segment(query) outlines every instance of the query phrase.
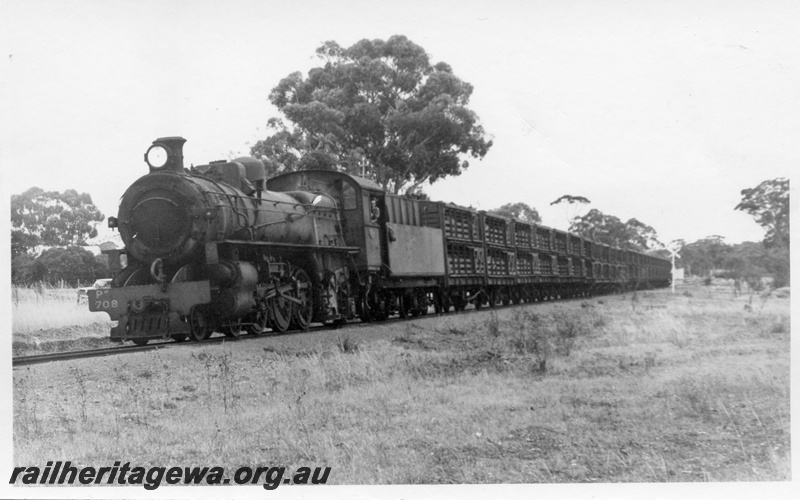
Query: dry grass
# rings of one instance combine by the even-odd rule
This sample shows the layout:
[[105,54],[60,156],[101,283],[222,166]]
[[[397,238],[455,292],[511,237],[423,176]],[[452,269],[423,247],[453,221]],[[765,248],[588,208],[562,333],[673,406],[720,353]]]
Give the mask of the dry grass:
[[13,287],[12,292],[12,329],[13,333],[30,334],[43,330],[53,330],[78,326],[89,326],[100,323],[110,327],[111,321],[106,313],[90,312],[86,303],[81,304],[77,303],[77,289],[67,288],[31,287]]
[[79,304],[77,300],[77,290],[70,288],[32,287],[14,287],[11,294],[12,302],[12,346],[15,355],[95,347],[108,344],[107,340],[112,323],[106,313],[89,312],[87,303]]
[[360,340],[346,331],[319,337],[319,346],[308,349],[275,348],[268,342],[199,346],[98,361],[35,366],[14,372],[14,462],[21,465],[59,459],[97,467],[124,457],[137,465],[185,464],[331,466],[330,484],[361,484],[724,481],[781,481],[790,479],[789,398],[789,301],[772,299],[748,312],[742,306],[748,300],[702,290],[690,297],[663,291],[613,296],[549,306],[535,305],[474,315],[434,318],[392,326],[370,327],[394,332],[380,339]]

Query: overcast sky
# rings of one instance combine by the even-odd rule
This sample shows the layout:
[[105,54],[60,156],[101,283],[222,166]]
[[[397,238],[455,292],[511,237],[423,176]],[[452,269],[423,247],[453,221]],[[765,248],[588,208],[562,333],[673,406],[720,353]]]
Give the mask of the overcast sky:
[[346,47],[362,38],[383,39],[401,33],[427,50],[433,62],[447,61],[459,77],[475,86],[471,105],[495,144],[482,161],[473,160],[466,173],[425,187],[431,197],[485,210],[520,200],[540,210],[546,225],[565,227],[566,213],[548,204],[564,193],[590,198],[592,207],[625,220],[634,217],[656,228],[664,242],[679,238],[691,241],[717,233],[732,243],[763,238],[763,230],[746,213],[734,211],[742,189],[788,174],[800,164],[800,2],[790,1],[442,1],[167,1],[0,1],[0,93],[2,100],[0,147],[3,196],[19,193],[33,186],[60,191],[70,188],[89,193],[105,215],[116,215],[119,197],[136,178],[148,172],[141,156],[154,138],[176,134],[186,138],[185,161],[196,164],[248,153],[250,145],[264,136],[266,120],[279,114],[268,102],[269,91],[286,75],[320,65],[313,52],[323,42],[331,39]]

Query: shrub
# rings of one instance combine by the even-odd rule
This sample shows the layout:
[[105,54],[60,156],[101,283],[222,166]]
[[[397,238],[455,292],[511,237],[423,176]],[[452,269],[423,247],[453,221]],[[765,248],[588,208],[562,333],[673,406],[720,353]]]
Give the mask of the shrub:
[[359,343],[350,338],[350,337],[346,335],[344,336],[339,336],[337,339],[337,346],[339,351],[344,354],[350,354],[355,353],[359,351]]
[[576,338],[587,334],[590,330],[582,315],[557,312],[545,317],[532,311],[524,309],[516,309],[510,320],[500,321],[496,314],[492,314],[485,324],[487,336],[491,346],[491,352],[498,355],[499,360],[511,366],[522,366],[534,372],[547,372],[548,360],[553,356],[569,356]]

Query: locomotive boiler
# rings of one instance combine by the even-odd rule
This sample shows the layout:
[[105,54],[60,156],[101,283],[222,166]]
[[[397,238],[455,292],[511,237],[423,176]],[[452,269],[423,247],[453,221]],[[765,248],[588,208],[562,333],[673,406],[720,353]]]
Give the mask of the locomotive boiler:
[[558,229],[443,202],[417,200],[388,193],[371,180],[332,170],[293,171],[267,179],[263,162],[249,157],[184,168],[181,137],[167,137],[155,140],[144,155],[150,172],[135,181],[121,197],[118,216],[109,218],[109,226],[119,229],[125,249],[108,251],[113,277],[111,288],[89,291],[89,310],[107,312],[118,324],[111,329],[111,340],[145,343],[152,339],[203,340],[216,331],[235,337],[245,329],[255,333],[307,328],[312,322],[338,324],[357,317],[364,321],[382,320],[392,315],[413,316],[435,312],[583,296],[635,288],[669,286],[671,265],[665,258],[613,247]]

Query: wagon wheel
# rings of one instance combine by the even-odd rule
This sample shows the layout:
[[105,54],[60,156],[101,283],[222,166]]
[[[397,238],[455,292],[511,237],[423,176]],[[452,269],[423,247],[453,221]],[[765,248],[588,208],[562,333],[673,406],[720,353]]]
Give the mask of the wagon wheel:
[[171,337],[176,343],[180,343],[185,341],[187,339],[187,335],[183,334],[176,334]]
[[211,336],[212,330],[209,322],[208,313],[205,308],[199,305],[196,305],[191,308],[189,316],[190,328],[190,336],[192,340],[199,341],[207,339]]
[[482,308],[484,300],[485,291],[481,290],[476,296],[474,300],[474,306],[476,310],[480,310]]
[[427,315],[429,306],[433,301],[429,300],[429,296],[426,292],[418,296],[418,306],[419,314],[423,316]]
[[336,293],[337,309],[338,313],[342,316],[342,319],[334,322],[335,323],[338,321],[339,325],[346,323],[346,320],[354,317],[355,311],[351,310],[351,306],[350,299],[351,295],[350,290],[350,284],[346,282],[340,285]]
[[373,321],[371,310],[368,303],[368,299],[366,294],[360,296],[357,300],[357,314],[361,321],[366,323]]
[[150,339],[135,338],[137,339],[131,339],[132,342],[137,346],[144,346],[148,344],[149,340]]
[[268,301],[271,322],[270,323],[271,328],[276,332],[285,332],[290,327],[292,316],[292,302],[281,296],[276,296]]
[[382,321],[386,320],[388,316],[387,311],[387,306],[386,299],[380,296],[376,296],[375,307],[371,308],[372,321]]
[[498,306],[499,304],[499,299],[497,291],[493,289],[491,289],[487,291],[488,303],[489,307],[494,308]]
[[408,297],[410,304],[409,312],[412,317],[418,317],[421,313],[421,309],[420,302],[417,296],[411,296],[413,297]]
[[307,330],[313,317],[312,292],[312,284],[306,272],[302,268],[297,268],[292,273],[292,278],[296,284],[296,290],[295,297],[301,300],[302,304],[292,303],[292,325],[297,328]]
[[407,304],[407,299],[404,295],[400,295],[397,297],[398,313],[399,318],[406,318],[408,311]]
[[448,313],[450,309],[451,305],[451,301],[449,295],[446,293],[442,293],[440,297],[440,308],[441,306],[440,312],[444,313]]
[[236,320],[232,320],[226,324],[224,328],[224,332],[225,336],[233,338],[238,338],[242,333],[242,322],[241,318],[237,318]]

